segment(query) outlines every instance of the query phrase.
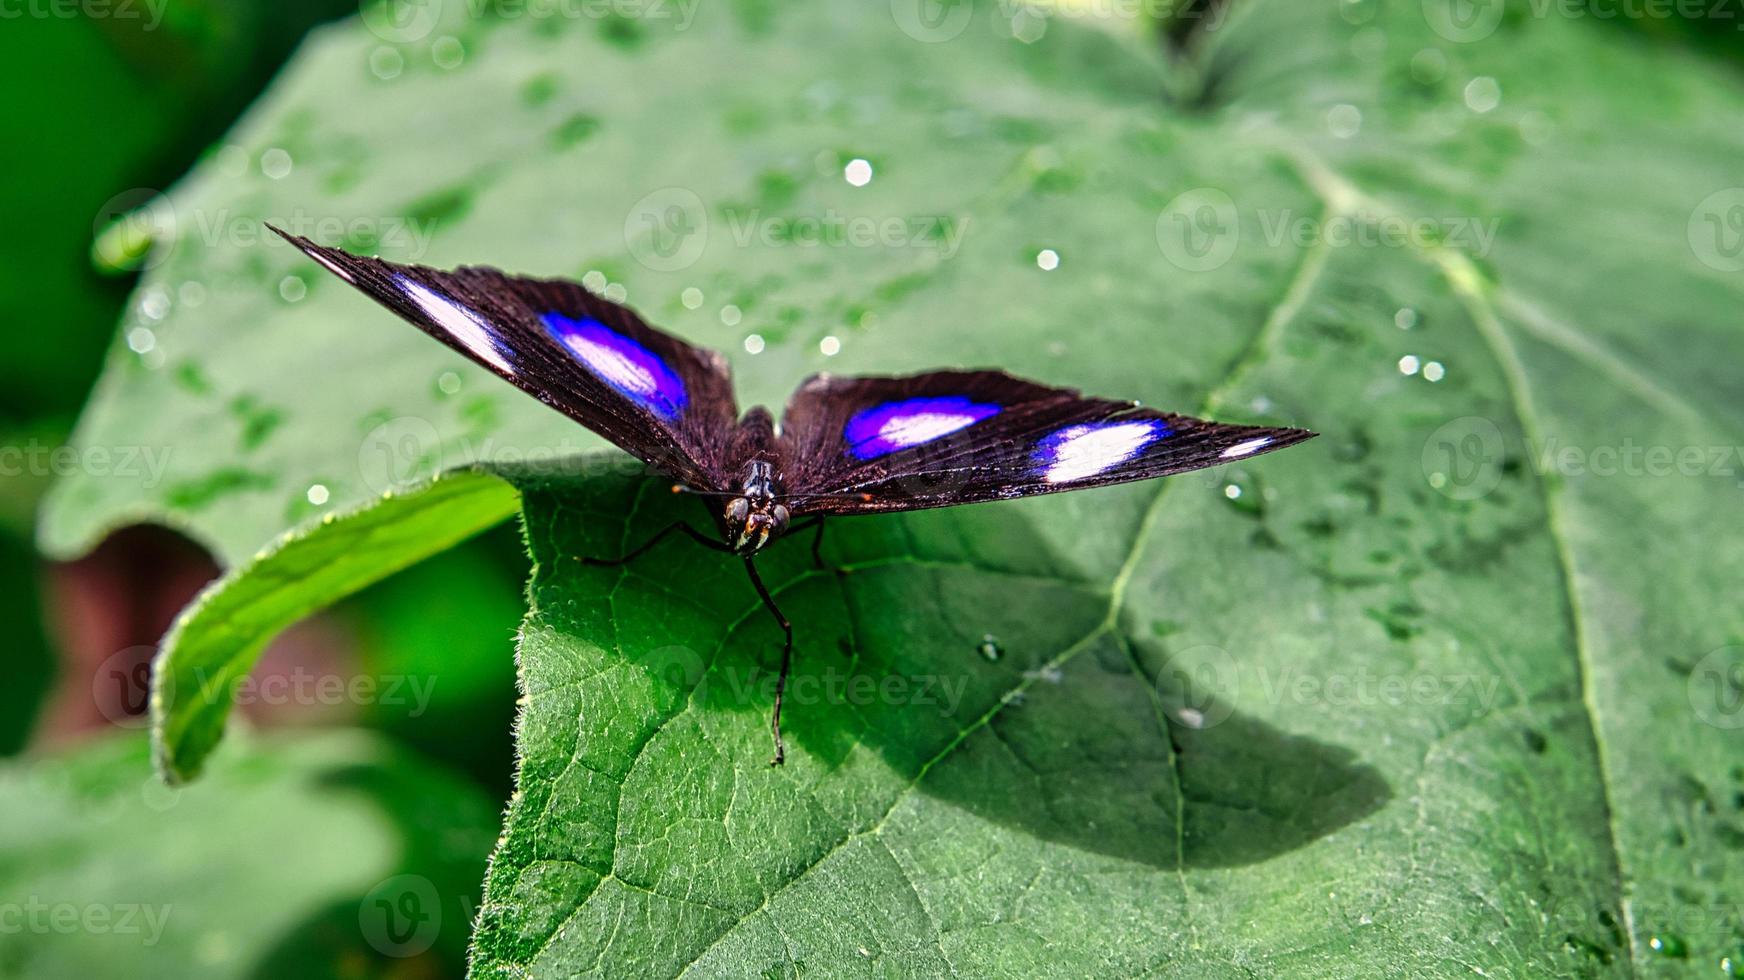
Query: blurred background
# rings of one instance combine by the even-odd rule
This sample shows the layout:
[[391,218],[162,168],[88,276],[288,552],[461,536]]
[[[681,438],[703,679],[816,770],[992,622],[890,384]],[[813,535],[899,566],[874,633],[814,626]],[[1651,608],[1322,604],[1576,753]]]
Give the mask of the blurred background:
[[[5,684],[0,685],[0,754],[16,757],[0,795],[29,792],[38,802],[73,781],[106,779],[101,759],[144,752],[141,734],[146,661],[175,614],[220,570],[209,554],[169,528],[120,528],[89,556],[66,563],[46,563],[33,549],[34,515],[54,467],[17,462],[50,459],[72,430],[137,277],[128,243],[103,236],[116,219],[174,182],[211,148],[268,83],[312,26],[359,13],[351,0],[179,0],[132,7],[80,5],[0,19],[0,156],[7,179],[0,182],[0,305],[9,351],[0,361],[0,445],[19,448],[0,476],[0,599],[8,624]],[[380,585],[280,637],[256,671],[262,690],[314,691],[361,676],[407,679],[401,697],[261,696],[241,711],[254,728],[305,727],[375,730],[392,751],[355,753],[339,742],[332,750],[357,775],[356,786],[333,786],[330,771],[308,776],[334,793],[360,792],[394,821],[431,819],[420,791],[395,789],[395,771],[427,766],[451,779],[453,803],[439,808],[452,848],[436,854],[395,853],[388,863],[409,875],[474,895],[512,776],[513,631],[522,614],[526,564],[516,527],[506,525]],[[294,924],[280,949],[262,958],[256,975],[453,976],[462,970],[465,928],[449,928],[420,955],[385,955],[401,938],[357,935],[358,888],[380,882],[334,884],[333,913]],[[270,877],[300,859],[300,830],[325,852],[380,848],[375,822],[296,814],[294,805],[267,799],[260,806],[300,826],[237,827],[232,857],[238,871]],[[63,883],[61,891],[122,889],[133,879],[161,883],[125,845],[135,820],[188,819],[188,834],[212,834],[193,803],[168,803],[135,778],[114,790],[118,836],[111,864],[98,881]],[[1742,49],[1733,20],[1701,14],[1706,7],[1683,3],[1688,18],[1610,18],[1615,29],[1735,65]],[[1159,12],[1156,21],[1131,25],[1184,58],[1192,58],[1194,18]],[[0,975],[48,976],[9,936],[0,936]],[[239,934],[215,930],[193,954],[216,964],[237,953]],[[53,805],[6,833],[18,839],[54,840]],[[52,921],[53,902],[48,886],[19,903],[40,901]],[[415,681],[440,674],[441,688],[422,697]],[[80,762],[55,762],[73,748]],[[1185,1],[1183,13],[1211,6]]]
[[[185,174],[253,101],[312,26],[359,13],[355,0],[177,0],[164,4],[21,6],[0,14],[0,115],[5,131],[0,209],[10,233],[0,244],[0,311],[12,349],[0,362],[0,444],[19,450],[0,474],[0,605],[9,628],[0,697],[0,754],[19,757],[12,773],[25,790],[56,789],[80,772],[100,779],[99,757],[131,753],[141,775],[148,658],[174,617],[221,569],[202,548],[170,529],[148,525],[119,529],[89,556],[63,564],[42,561],[33,546],[35,512],[53,477],[53,451],[69,437],[137,280],[139,255],[98,245],[104,229]],[[526,564],[517,529],[508,523],[304,623],[272,644],[258,672],[260,694],[238,710],[253,726],[375,730],[406,754],[364,763],[373,781],[389,783],[406,758],[453,776],[455,853],[406,858],[399,869],[475,897],[512,777],[513,631],[522,616]],[[334,906],[338,924],[306,923],[288,931],[282,953],[267,957],[264,975],[458,975],[463,965],[465,923],[453,924],[429,950],[408,957],[386,937],[361,937],[356,920],[361,892]],[[40,895],[5,895],[20,921],[1,924],[0,976],[53,976],[81,957],[39,962],[17,939],[17,930],[54,929],[53,891],[126,892],[142,861],[117,839],[112,871],[72,889],[44,885]],[[117,828],[187,814],[132,780],[116,791]],[[367,819],[354,841],[337,834],[330,816],[306,814],[332,854],[374,848]],[[218,933],[203,952],[211,964],[258,955],[242,937]],[[425,804],[410,785],[402,798],[378,786],[372,806],[387,814]],[[240,825],[238,845],[262,851],[288,838],[281,826],[257,834]],[[398,684],[361,699],[340,692],[358,676]],[[53,803],[40,817],[33,846],[53,850]],[[84,976],[109,975],[100,948]],[[130,926],[149,936],[143,908]],[[7,844],[32,837],[21,824]],[[118,909],[111,932],[125,936]]]

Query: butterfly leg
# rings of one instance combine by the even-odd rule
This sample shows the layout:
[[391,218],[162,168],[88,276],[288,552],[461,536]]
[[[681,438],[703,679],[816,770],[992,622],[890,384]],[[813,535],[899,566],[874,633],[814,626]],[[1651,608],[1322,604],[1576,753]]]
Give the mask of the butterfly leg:
[[785,637],[778,678],[774,692],[771,722],[775,753],[770,765],[780,765],[784,764],[785,750],[780,725],[780,718],[783,696],[789,673],[793,642],[793,634],[791,624],[775,603],[756,570],[753,559],[746,557],[745,562],[746,570],[753,585],[765,606],[771,613],[784,631]]
[[821,570],[826,567],[821,554],[821,549],[823,541],[825,518],[821,514],[794,524],[789,530],[789,533],[814,528],[816,529],[811,548],[811,553],[815,567]]
[[585,565],[610,567],[628,563],[653,548],[674,531],[681,530],[703,545],[717,551],[728,552],[732,551],[731,547],[720,541],[709,537],[684,521],[677,521],[662,530],[633,550],[615,559],[606,559],[580,556],[579,560]]

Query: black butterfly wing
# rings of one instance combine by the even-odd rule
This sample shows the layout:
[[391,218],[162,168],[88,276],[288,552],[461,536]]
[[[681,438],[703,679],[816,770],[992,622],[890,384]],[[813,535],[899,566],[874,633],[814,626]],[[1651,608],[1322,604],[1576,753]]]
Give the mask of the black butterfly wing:
[[738,417],[728,364],[720,353],[692,346],[647,324],[631,309],[595,295],[575,282],[513,276],[490,267],[464,267],[448,271],[357,256],[272,229],[330,271],[434,337],[653,466],[696,489],[717,492],[730,488],[723,460]]
[[789,508],[793,513],[846,514],[912,510],[1042,494],[1151,478],[1193,470],[1280,449],[1314,436],[1302,429],[1231,425],[1138,407],[1136,403],[1084,397],[1075,390],[1049,387],[993,371],[946,371],[903,377],[835,377],[821,374],[807,380],[790,400],[782,424],[782,474]]

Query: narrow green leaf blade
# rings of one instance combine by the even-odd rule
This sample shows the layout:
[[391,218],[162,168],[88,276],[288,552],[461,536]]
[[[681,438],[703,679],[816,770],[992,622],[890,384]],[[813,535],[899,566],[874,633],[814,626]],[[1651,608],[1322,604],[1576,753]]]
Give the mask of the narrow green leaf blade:
[[222,735],[231,707],[234,686],[245,677],[268,642],[292,623],[507,518],[517,508],[517,492],[501,478],[483,471],[455,471],[422,485],[384,496],[377,502],[288,533],[253,559],[215,581],[183,612],[166,637],[153,665],[151,704],[154,757],[160,773],[171,783],[193,778]]

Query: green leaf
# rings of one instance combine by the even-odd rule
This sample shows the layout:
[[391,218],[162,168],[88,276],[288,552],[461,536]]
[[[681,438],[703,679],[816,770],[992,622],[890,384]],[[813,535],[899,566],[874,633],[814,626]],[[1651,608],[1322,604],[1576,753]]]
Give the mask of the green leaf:
[[[178,215],[293,221],[298,207],[362,221],[325,237],[440,266],[470,261],[618,284],[653,321],[733,354],[745,402],[779,403],[801,375],[981,364],[1225,418],[1306,424],[1327,437],[1265,460],[1159,484],[840,524],[825,551],[837,571],[811,570],[803,542],[780,543],[760,566],[799,633],[785,768],[764,766],[776,631],[733,562],[670,544],[627,570],[585,569],[575,556],[619,554],[697,505],[626,475],[519,477],[535,573],[521,647],[520,781],[489,876],[472,963],[477,974],[986,974],[1643,975],[1736,965],[1740,827],[1736,695],[1744,617],[1717,589],[1744,573],[1735,520],[1740,423],[1735,175],[1744,129],[1730,70],[1574,15],[1486,17],[1502,5],[1251,0],[1201,32],[1184,69],[1133,36],[989,4],[915,12],[883,3],[698,5],[693,21],[448,17],[410,42],[339,28],[314,41],[235,140],[253,160],[278,147],[295,163],[281,178],[213,170],[176,191]],[[188,233],[145,287],[208,286],[201,307],[172,303],[145,356],[119,351],[81,428],[84,445],[174,447],[165,480],[84,474],[61,485],[42,532],[61,551],[139,514],[180,523],[233,559],[305,513],[311,483],[345,506],[371,497],[380,478],[598,445],[272,245]],[[806,244],[830,216],[899,222],[900,242]],[[433,241],[386,234],[388,218],[435,223]],[[852,159],[872,165],[864,187],[841,179]]]
[[194,777],[221,736],[239,685],[273,636],[298,620],[505,519],[517,506],[515,490],[501,479],[485,472],[455,471],[422,487],[387,495],[374,504],[342,515],[330,514],[312,526],[288,533],[253,559],[213,583],[182,613],[165,639],[153,666],[151,707],[154,754],[159,771],[172,783]]
[[[402,974],[428,976],[458,973],[496,808],[473,787],[359,732],[293,739],[239,739],[198,786],[171,789],[150,775],[144,738],[120,738],[0,767],[0,805],[8,816],[0,830],[0,893],[5,894],[6,940],[0,947],[0,977],[56,977],[143,975],[191,978],[304,978]],[[389,907],[406,917],[394,923]]]

